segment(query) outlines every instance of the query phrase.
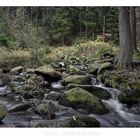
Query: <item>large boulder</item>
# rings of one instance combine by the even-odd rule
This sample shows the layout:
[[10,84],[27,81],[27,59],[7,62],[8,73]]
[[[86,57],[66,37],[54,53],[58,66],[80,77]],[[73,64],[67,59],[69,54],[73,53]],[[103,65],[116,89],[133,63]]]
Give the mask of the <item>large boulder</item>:
[[127,105],[128,109],[128,111],[132,112],[130,113],[140,114],[140,83],[135,82],[131,81],[130,80],[129,87],[131,89],[127,89],[123,90],[123,92],[118,96],[118,100],[122,103]]
[[60,80],[62,76],[61,73],[53,69],[54,68],[50,65],[46,65],[44,66],[38,67],[35,71],[35,72],[37,75],[41,75],[44,79],[50,82],[54,82]]
[[107,99],[111,98],[111,96],[109,92],[105,89],[100,87],[89,85],[85,85],[73,84],[69,84],[66,86],[66,90],[68,90],[74,88],[79,87],[86,90],[92,94],[93,94],[101,99]]
[[124,92],[122,93],[118,96],[118,99],[121,103],[126,104],[129,106],[131,106],[135,104],[139,104],[140,106],[140,91],[124,90],[126,91],[122,91]]
[[102,102],[99,98],[85,90],[81,88],[77,87],[78,88],[74,88],[64,92],[64,93],[61,97],[59,101],[59,103],[66,106],[70,106],[76,109],[80,108],[85,110],[89,112],[90,113],[103,114],[107,112],[107,110]]
[[45,80],[40,76],[36,75],[31,75],[30,78],[29,76],[27,80],[26,78],[26,80],[21,86],[13,85],[15,84],[11,85],[10,84],[10,88],[12,92],[16,94],[21,94],[19,95],[23,96],[24,99],[35,98],[43,99],[44,98],[44,94],[46,90],[47,87],[48,89],[49,85],[47,81],[43,81]]
[[91,84],[92,79],[91,78],[89,75],[73,75],[66,77],[62,82],[63,85],[66,85],[71,83],[78,84],[84,84],[82,85],[87,84]]
[[3,118],[4,119],[5,116],[7,115],[8,111],[6,106],[1,104],[0,105],[0,120],[1,122]]
[[42,115],[40,116],[44,119],[53,119],[55,116],[55,112],[59,109],[57,108],[56,108],[55,104],[54,104],[51,102],[45,102],[47,103],[42,103],[38,105],[35,109],[35,112],[40,115]]
[[118,88],[122,90],[131,89],[134,91],[135,90],[136,90],[140,89],[140,71],[134,70],[111,70],[113,71],[109,70],[111,71],[106,71],[103,73],[98,75],[98,80],[105,84],[105,85],[109,87]]

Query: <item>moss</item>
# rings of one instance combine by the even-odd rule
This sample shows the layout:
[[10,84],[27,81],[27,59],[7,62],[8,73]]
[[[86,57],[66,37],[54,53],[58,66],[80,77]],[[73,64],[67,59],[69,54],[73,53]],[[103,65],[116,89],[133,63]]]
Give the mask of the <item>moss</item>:
[[53,103],[51,102],[46,102],[48,103],[43,103],[38,105],[35,109],[35,112],[42,116],[44,119],[53,119],[55,117],[55,113],[57,109]]
[[130,88],[133,90],[139,90],[140,92],[140,83],[134,82],[130,83],[129,84]]
[[0,105],[0,121],[6,116],[8,112],[6,106],[5,106],[1,104]]
[[103,73],[99,75],[98,74],[98,79],[103,82],[106,86],[109,86],[114,88],[125,89],[133,89],[131,90],[139,89],[140,77],[140,71],[130,70],[114,70],[112,71],[106,71]]
[[86,90],[87,91],[101,99],[109,99],[111,97],[110,93],[106,90],[102,88],[90,85],[85,85],[73,84],[69,84],[66,86],[66,90],[68,90],[74,88],[79,87]]
[[121,83],[123,82],[123,80],[121,76],[117,75],[112,75],[108,76],[98,75],[98,79],[102,81],[106,86],[109,86],[115,88],[119,88]]
[[133,93],[124,93],[120,94],[118,98],[121,103],[126,104],[130,106],[131,106],[135,104],[140,104],[140,94],[137,92]]
[[133,60],[136,61],[140,61],[140,52],[137,52],[133,54]]
[[78,87],[76,88],[74,88],[70,90],[64,92],[64,96],[63,94],[62,97],[60,99],[60,103],[68,106],[71,106],[75,108],[81,108],[85,109],[89,112],[100,114],[103,114],[107,112],[107,111],[104,105],[100,99],[94,95],[93,95],[87,91]]
[[80,84],[84,84],[82,85],[86,84],[90,84],[91,82],[91,77],[86,75],[72,75],[67,77],[63,80],[62,84],[65,85],[70,84],[68,83]]
[[[86,91],[80,88],[72,88],[74,89],[64,92],[66,93],[66,97],[69,101],[74,102],[72,101],[76,102],[74,101],[79,101],[79,100],[83,102],[85,101],[89,101],[93,100],[92,97],[93,96]],[[79,96],[79,92],[80,94],[83,96]],[[95,99],[96,101],[96,98]]]

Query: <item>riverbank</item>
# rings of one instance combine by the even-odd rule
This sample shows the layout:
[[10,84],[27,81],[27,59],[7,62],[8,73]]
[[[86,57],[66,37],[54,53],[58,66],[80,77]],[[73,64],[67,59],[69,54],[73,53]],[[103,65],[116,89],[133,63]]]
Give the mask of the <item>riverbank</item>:
[[[82,43],[72,47],[63,47],[55,48],[49,51],[43,52],[39,63],[34,63],[35,59],[31,59],[32,56],[29,50],[23,55],[18,55],[21,53],[14,54],[18,57],[13,57],[13,54],[9,56],[5,54],[5,61],[8,61],[6,66],[3,58],[3,63],[0,63],[1,68],[0,85],[0,97],[1,95],[0,103],[7,108],[2,108],[5,112],[0,111],[1,119],[1,127],[100,127],[127,127],[131,126],[135,127],[139,126],[140,116],[139,118],[140,109],[139,70],[138,66],[134,71],[118,71],[115,65],[115,59],[118,51],[116,47],[112,47],[110,44],[96,41],[94,42],[89,42]],[[18,58],[19,57],[26,57],[26,61]],[[15,63],[7,64],[13,61]],[[21,62],[20,65],[16,62]]]

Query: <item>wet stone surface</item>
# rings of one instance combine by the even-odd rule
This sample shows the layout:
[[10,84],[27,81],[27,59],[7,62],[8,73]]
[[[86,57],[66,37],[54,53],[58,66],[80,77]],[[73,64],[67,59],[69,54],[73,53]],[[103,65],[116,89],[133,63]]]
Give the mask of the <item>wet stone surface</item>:
[[[10,74],[5,77],[0,79],[0,103],[6,106],[8,110],[8,114],[4,117],[0,123],[0,127],[73,127],[73,121],[70,120],[73,119],[76,121],[76,126],[79,125],[78,127],[88,127],[88,124],[86,120],[75,120],[75,115],[85,115],[86,117],[85,118],[93,121],[92,119],[86,118],[87,117],[91,117],[95,119],[99,122],[100,127],[140,127],[140,106],[134,106],[128,107],[124,104],[122,104],[118,101],[118,97],[120,93],[120,91],[116,89],[106,87],[95,78],[91,77],[92,81],[91,79],[90,89],[92,89],[91,86],[96,87],[96,90],[101,89],[96,94],[100,94],[100,91],[105,91],[109,93],[109,98],[101,98],[102,102],[109,111],[108,113],[102,115],[98,115],[93,113],[88,113],[84,110],[80,109],[75,109],[71,107],[60,105],[59,102],[60,99],[66,90],[66,86],[61,85],[63,79],[70,75],[66,74],[64,78],[56,82],[52,82],[44,86],[44,83],[43,86],[44,89],[43,92],[44,97],[40,98],[35,93],[39,94],[40,89],[42,89],[37,82],[32,88],[32,85],[26,89],[26,93],[24,90],[24,94],[20,90],[30,77],[37,76],[34,74],[21,73],[15,74]],[[39,107],[37,112],[35,111],[38,106],[42,104],[46,104],[40,108]],[[12,91],[11,85],[16,88],[17,91]],[[33,83],[30,79],[29,83]],[[95,126],[99,126],[97,122]],[[47,117],[49,112],[50,117]],[[94,124],[90,127],[94,127]],[[101,97],[99,96],[97,95],[97,97]],[[53,117],[50,116],[53,115]]]

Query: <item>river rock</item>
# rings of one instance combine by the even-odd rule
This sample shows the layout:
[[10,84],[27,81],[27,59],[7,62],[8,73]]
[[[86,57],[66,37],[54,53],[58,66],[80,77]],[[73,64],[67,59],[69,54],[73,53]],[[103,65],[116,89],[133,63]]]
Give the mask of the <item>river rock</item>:
[[72,116],[68,118],[57,120],[47,120],[39,122],[38,123],[34,122],[30,123],[34,126],[32,127],[68,127],[66,128],[73,127],[100,127],[100,125],[99,121],[98,121],[92,117],[91,117],[84,115],[75,115],[73,116]]
[[41,115],[43,119],[53,119],[55,117],[55,113],[57,110],[56,106],[54,106],[56,105],[51,102],[45,102],[47,103],[42,103],[38,105],[35,109],[35,112],[40,115]]
[[130,80],[129,84],[128,84],[130,89],[128,90],[123,90],[123,93],[119,95],[118,99],[119,99],[120,102],[125,104],[130,105],[139,104],[140,106],[140,83],[138,82],[131,82]]
[[4,119],[5,116],[7,115],[8,111],[6,106],[1,104],[0,105],[0,120],[1,122],[3,118]]
[[63,93],[52,91],[48,93],[46,97],[46,99],[51,100],[59,100],[62,94]]
[[19,66],[12,68],[10,72],[13,73],[21,73],[23,69],[23,67],[22,66]]
[[3,84],[2,79],[0,79],[0,88],[3,87],[4,87],[4,82]]
[[36,69],[35,72],[37,75],[41,75],[44,79],[50,82],[54,82],[60,80],[62,76],[60,72],[54,70],[52,66],[50,65],[44,65],[46,66],[42,66]]
[[10,112],[14,112],[25,111],[31,107],[31,104],[27,104],[22,103],[18,104],[17,104],[11,107],[9,111]]
[[107,99],[111,98],[111,96],[109,92],[105,89],[100,87],[89,85],[85,85],[73,84],[69,84],[66,86],[66,90],[68,90],[74,88],[79,87],[86,90],[92,94],[93,94],[101,99]]
[[59,101],[59,103],[66,106],[70,106],[76,109],[81,108],[86,110],[90,113],[103,114],[107,112],[107,110],[102,102],[99,98],[85,90],[81,88],[77,87],[78,88],[74,88],[64,92],[64,93],[61,97]]
[[89,75],[73,75],[66,77],[62,82],[63,85],[66,85],[71,83],[78,84],[83,84],[83,85],[87,84],[91,84],[92,79],[91,78]]
[[131,106],[133,107],[128,108],[128,111],[134,114],[140,114],[140,105],[138,104],[134,105]]
[[33,75],[29,77],[26,81],[20,88],[20,90],[19,90],[22,96],[26,99],[33,98],[33,97],[36,98],[43,99],[44,95],[44,94],[46,90],[49,86],[48,82],[47,81],[43,81],[45,80],[40,76],[36,75]]
[[92,117],[91,117],[84,115],[75,115],[77,116],[72,116],[72,117],[69,124],[71,128],[72,127],[99,127],[100,125],[99,121],[98,121]]
[[118,99],[121,103],[126,104],[130,106],[134,105],[135,104],[140,104],[140,92],[136,92],[135,90],[135,92],[130,90],[131,91],[126,91],[128,90],[124,91],[123,90],[123,94],[122,92],[118,97]]

